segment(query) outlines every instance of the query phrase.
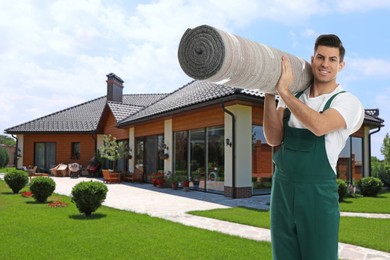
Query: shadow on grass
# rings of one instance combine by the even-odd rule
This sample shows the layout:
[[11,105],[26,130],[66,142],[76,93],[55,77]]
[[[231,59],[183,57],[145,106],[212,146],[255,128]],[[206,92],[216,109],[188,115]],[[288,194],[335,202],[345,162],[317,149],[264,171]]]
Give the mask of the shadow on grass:
[[30,201],[26,201],[26,204],[34,204],[39,205],[48,204],[48,201],[44,202],[39,202],[35,200],[32,198],[33,200]]
[[107,215],[105,214],[97,213],[93,213],[92,215],[87,217],[87,216],[80,214],[69,215],[70,220],[71,219],[78,220],[86,221],[84,220],[97,220],[107,217]]

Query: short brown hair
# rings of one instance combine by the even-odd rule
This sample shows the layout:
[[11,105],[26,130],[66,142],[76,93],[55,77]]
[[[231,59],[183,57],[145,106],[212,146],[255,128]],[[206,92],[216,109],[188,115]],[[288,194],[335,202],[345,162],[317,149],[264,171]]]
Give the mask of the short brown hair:
[[345,54],[345,49],[342,42],[338,36],[333,34],[323,34],[318,37],[315,42],[314,51],[316,52],[318,48],[318,46],[325,46],[339,48],[340,62],[343,62]]

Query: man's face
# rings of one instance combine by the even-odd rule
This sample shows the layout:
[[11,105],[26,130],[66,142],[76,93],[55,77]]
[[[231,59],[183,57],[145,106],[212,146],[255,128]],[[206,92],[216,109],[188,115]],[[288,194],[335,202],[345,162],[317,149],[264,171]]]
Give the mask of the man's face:
[[339,49],[334,47],[329,47],[319,45],[314,55],[311,59],[312,71],[315,80],[320,83],[330,83],[335,82],[338,72],[341,71],[344,66],[344,62],[340,62]]

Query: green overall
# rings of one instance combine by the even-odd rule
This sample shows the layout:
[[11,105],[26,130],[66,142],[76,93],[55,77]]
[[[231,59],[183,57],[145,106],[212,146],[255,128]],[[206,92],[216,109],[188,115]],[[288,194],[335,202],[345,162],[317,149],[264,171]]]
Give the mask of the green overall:
[[[325,145],[325,136],[316,136],[308,130],[289,127],[288,123],[291,113],[286,108],[286,115],[284,119],[284,141],[279,150],[274,154],[273,159],[275,166],[271,196],[271,235],[273,259],[278,260],[298,259],[317,260],[338,260],[338,235],[340,216],[338,198],[338,186],[336,182],[336,176],[328,160]],[[331,97],[325,105],[323,111],[328,109],[333,99],[339,92]],[[298,99],[303,92],[297,94]]]

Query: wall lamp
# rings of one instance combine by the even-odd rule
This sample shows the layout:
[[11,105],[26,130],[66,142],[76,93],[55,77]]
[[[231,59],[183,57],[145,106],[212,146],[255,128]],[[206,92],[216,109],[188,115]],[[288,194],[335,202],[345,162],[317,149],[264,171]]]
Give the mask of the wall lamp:
[[232,143],[229,138],[226,138],[226,145],[232,147]]

